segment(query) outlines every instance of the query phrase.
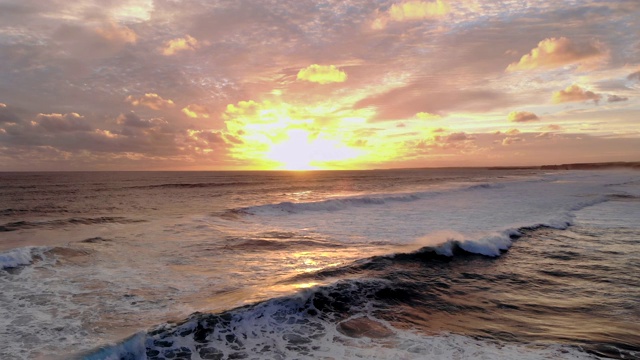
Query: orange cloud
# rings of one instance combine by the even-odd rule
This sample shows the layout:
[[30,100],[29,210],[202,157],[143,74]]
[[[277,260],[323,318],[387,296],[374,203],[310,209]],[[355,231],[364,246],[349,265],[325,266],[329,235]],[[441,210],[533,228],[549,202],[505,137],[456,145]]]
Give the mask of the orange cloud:
[[301,69],[297,75],[297,79],[300,80],[318,83],[321,84],[325,84],[337,82],[343,82],[347,80],[347,75],[344,71],[340,70],[334,65],[323,65],[313,64],[305,68]]
[[97,33],[104,38],[112,42],[121,43],[135,43],[137,40],[137,34],[133,30],[126,26],[120,26],[112,22],[100,28],[96,29]]
[[512,122],[525,122],[538,121],[539,117],[535,114],[531,112],[521,111],[514,111],[509,113],[507,119]]
[[436,2],[412,1],[408,1],[401,4],[396,4],[392,5],[388,12],[391,19],[395,21],[415,20],[419,20],[428,18],[437,17],[448,14],[450,10],[449,4],[441,0],[434,1]]
[[527,54],[521,57],[519,61],[511,64],[507,67],[506,71],[510,72],[520,70],[529,70],[539,68],[555,68],[571,64],[580,64],[580,68],[589,68],[600,63],[608,57],[608,51],[602,43],[594,41],[584,44],[578,44],[564,37],[558,38],[548,38],[539,42],[537,47],[533,49]]
[[602,97],[602,96],[591,91],[586,91],[577,85],[574,84],[570,86],[563,90],[558,91],[553,93],[552,102],[554,103],[577,102],[592,100],[597,103]]
[[157,94],[153,93],[146,93],[145,95],[139,98],[135,98],[131,95],[127,97],[125,101],[129,102],[134,106],[145,106],[151,109],[156,110],[161,110],[174,107],[175,105],[173,101],[169,99],[166,100]]
[[177,52],[189,50],[193,51],[200,47],[198,40],[189,35],[184,36],[186,37],[173,39],[166,42],[164,47],[162,51],[165,56],[170,56],[176,54]]
[[182,109],[181,111],[187,116],[191,118],[209,118],[210,116],[209,110],[204,106],[195,104],[190,104]]
[[432,2],[422,1],[405,1],[401,3],[393,4],[388,10],[377,17],[371,26],[375,29],[384,29],[389,21],[399,22],[408,21],[413,21],[426,19],[442,17],[450,12],[450,7],[444,0],[437,0]]

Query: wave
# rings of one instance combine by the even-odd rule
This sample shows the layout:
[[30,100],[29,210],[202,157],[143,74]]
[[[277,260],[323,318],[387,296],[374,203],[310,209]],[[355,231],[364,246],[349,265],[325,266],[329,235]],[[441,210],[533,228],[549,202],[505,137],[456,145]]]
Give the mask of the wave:
[[147,220],[133,219],[122,217],[106,217],[77,217],[44,221],[23,221],[11,222],[0,225],[0,232],[9,232],[23,229],[44,228],[57,228],[72,225],[86,225],[110,223],[127,224],[144,222]]
[[31,246],[27,247],[18,248],[0,253],[0,269],[9,269],[32,264],[35,260],[44,258],[46,252],[50,251],[53,248],[47,247],[38,247]]
[[640,200],[640,195],[628,194],[611,194],[607,196],[614,200]]
[[[393,203],[411,202],[442,194],[442,191],[433,190],[429,191],[425,191],[406,193],[381,194],[364,196],[334,198],[320,201],[304,202],[293,202],[287,201],[274,204],[267,204],[241,208],[228,210],[226,215],[231,218],[240,214],[259,215],[270,215],[293,214],[308,212],[331,212],[343,210],[355,207],[363,207],[381,205]],[[456,189],[453,191],[475,191],[482,190],[499,189],[505,186],[500,183],[482,183]]]
[[435,192],[421,192],[417,193],[397,194],[338,198],[311,202],[283,202],[275,204],[268,204],[229,210],[229,213],[234,214],[267,215],[292,214],[310,211],[323,211],[330,212],[342,210],[353,207],[358,207],[376,205],[381,205],[394,202],[409,202],[419,200],[431,195],[435,194]]
[[[302,238],[297,239],[277,240],[273,240],[266,238],[228,238],[223,248],[228,249],[250,251],[269,251],[293,248],[297,249],[302,247],[319,248],[338,248],[342,246],[341,244],[308,238]],[[219,248],[213,248],[212,251],[219,251]]]
[[490,358],[495,359],[538,359],[542,358],[569,359],[589,358],[587,354],[575,347],[556,345],[539,345],[535,347],[516,343],[498,343],[469,336],[453,334],[443,334],[430,336],[397,328],[392,322],[390,313],[398,300],[410,298],[409,289],[400,289],[391,282],[382,280],[347,280],[327,286],[310,289],[287,297],[277,298],[215,314],[194,313],[182,322],[162,324],[146,333],[137,334],[114,346],[101,348],[82,357],[89,360],[110,359],[238,359],[349,358],[387,359],[391,358],[428,359]]
[[198,183],[172,183],[152,185],[138,186],[134,186],[128,188],[132,189],[182,189],[205,188],[230,187],[236,186],[251,185],[261,185],[266,184],[263,182],[220,182]]
[[[465,190],[469,191],[470,190],[489,189],[497,189],[504,188],[504,185],[499,183],[481,183],[483,184],[479,184],[468,186]],[[528,181],[531,182],[531,180]]]
[[53,213],[58,213],[60,214],[69,213],[69,211],[63,207],[49,206],[38,207],[29,209],[13,208],[9,208],[0,210],[0,217],[4,216],[9,217],[19,215],[23,215],[27,214],[32,215],[49,215]]
[[375,256],[358,260],[348,265],[326,268],[313,272],[303,273],[282,281],[282,283],[295,283],[312,279],[339,278],[370,271],[380,271],[393,265],[397,262],[447,263],[456,258],[474,256],[485,256],[491,258],[499,256],[509,249],[512,243],[527,233],[542,229],[557,229],[562,230],[567,228],[570,224],[559,227],[543,225],[522,227],[518,229],[511,229],[475,240],[465,239],[464,235],[451,231],[440,231],[419,240],[418,244],[423,243],[428,244],[410,252],[399,252],[391,254]]

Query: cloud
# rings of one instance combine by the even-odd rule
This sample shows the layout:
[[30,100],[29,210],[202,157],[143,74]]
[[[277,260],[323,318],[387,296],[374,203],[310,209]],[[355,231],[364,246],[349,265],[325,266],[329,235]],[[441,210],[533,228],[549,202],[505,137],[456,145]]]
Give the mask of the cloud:
[[425,1],[416,1],[412,0],[394,4],[389,8],[389,10],[379,15],[374,21],[372,27],[375,29],[384,29],[390,21],[395,22],[414,21],[428,19],[438,18],[448,14],[451,9],[447,2],[439,0],[429,2]]
[[194,104],[190,104],[182,109],[181,111],[187,116],[191,118],[209,118],[210,116],[209,110],[205,106]]
[[137,39],[137,34],[133,30],[126,26],[120,26],[112,22],[108,24],[95,30],[99,35],[108,40],[112,42],[123,43],[136,43]]
[[521,111],[514,111],[509,113],[507,119],[512,122],[527,122],[538,121],[539,117],[535,114],[531,112]]
[[413,144],[413,146],[418,153],[441,154],[448,154],[471,153],[477,150],[477,145],[475,144],[476,136],[463,132],[456,132],[445,135],[433,135],[432,137],[415,141],[409,141],[408,144]]
[[116,119],[116,123],[123,126],[128,127],[138,128],[145,129],[152,128],[157,126],[166,124],[166,121],[159,119],[155,119],[145,120],[141,119],[138,115],[132,112],[127,113],[119,115]]
[[640,71],[636,71],[636,72],[629,74],[627,78],[629,80],[636,80],[640,81]]
[[91,131],[92,127],[84,120],[83,116],[76,113],[60,114],[53,113],[51,114],[41,114],[43,113],[37,115],[36,119],[32,124],[50,132],[60,132]]
[[395,120],[415,117],[418,112],[441,113],[456,111],[484,112],[515,104],[515,99],[504,92],[500,92],[490,89],[455,89],[446,85],[438,87],[433,85],[432,81],[417,81],[412,83],[369,96],[357,101],[354,105],[355,109],[372,108],[376,109],[376,116],[371,120]]
[[514,129],[509,129],[509,130],[504,133],[509,136],[513,136],[517,135],[521,133],[518,129],[512,128]]
[[156,110],[161,110],[174,107],[175,105],[173,101],[169,99],[166,100],[157,94],[153,93],[146,93],[145,95],[139,98],[135,98],[131,95],[127,97],[125,101],[130,103],[135,106],[145,106],[151,109]]
[[508,137],[504,139],[503,138],[502,145],[504,146],[508,146],[516,143],[525,141],[525,139],[521,137]]
[[168,56],[174,55],[178,52],[188,50],[193,51],[199,48],[200,44],[198,40],[187,34],[185,37],[173,39],[166,42],[162,50],[163,55]]
[[9,109],[6,104],[2,103],[0,103],[0,124],[3,123],[16,123],[20,122],[20,118]]
[[451,11],[449,6],[445,1],[437,0],[433,2],[417,1],[407,1],[400,4],[393,4],[388,12],[390,18],[394,21],[418,20],[442,16],[447,14]]
[[600,63],[608,57],[608,51],[602,43],[595,41],[587,43],[578,44],[564,37],[558,38],[548,38],[539,42],[537,47],[533,49],[527,54],[522,56],[520,60],[509,65],[506,70],[509,72],[520,70],[529,70],[539,68],[545,68],[549,69],[571,64],[580,64],[580,68],[585,69]]
[[419,112],[415,114],[416,118],[423,120],[432,120],[439,119],[440,117],[440,116],[436,114],[432,114],[427,112]]
[[542,128],[542,130],[547,131],[559,131],[563,129],[562,126],[555,124],[550,124]]
[[610,102],[621,102],[626,101],[629,99],[626,97],[624,97],[616,95],[609,95],[607,101]]
[[436,138],[447,143],[457,142],[471,140],[475,139],[476,138],[470,135],[465,132],[455,132],[457,133],[448,134],[450,135],[439,137],[441,136],[436,136]]
[[188,129],[188,135],[191,140],[197,143],[202,147],[209,147],[223,145],[240,145],[244,143],[240,138],[229,133],[221,130],[196,130]]
[[[309,168],[321,164],[325,167],[338,162],[355,160],[359,156],[365,156],[366,161],[379,161],[390,156],[389,149],[392,145],[377,136],[378,129],[366,128],[365,111],[357,111],[346,109],[335,111],[333,103],[309,105],[305,104],[300,105],[278,101],[264,101],[258,102],[249,100],[228,105],[226,110],[221,115],[226,127],[225,132],[234,136],[237,140],[229,149],[230,156],[237,160],[259,167]],[[367,139],[366,146],[362,143],[359,139]],[[375,143],[375,152],[368,146]],[[325,120],[331,114],[331,123]],[[360,144],[356,147],[350,145]]]
[[535,135],[535,139],[553,139],[557,137],[558,135],[554,133],[550,132],[542,132]]
[[325,84],[339,82],[345,82],[347,79],[347,75],[344,71],[340,70],[333,65],[323,65],[313,64],[309,66],[300,70],[297,75],[297,79],[300,80],[322,84]]
[[595,93],[591,91],[586,91],[577,85],[574,84],[570,86],[563,90],[558,91],[553,93],[552,102],[555,103],[578,102],[592,100],[596,103],[602,98],[602,95]]

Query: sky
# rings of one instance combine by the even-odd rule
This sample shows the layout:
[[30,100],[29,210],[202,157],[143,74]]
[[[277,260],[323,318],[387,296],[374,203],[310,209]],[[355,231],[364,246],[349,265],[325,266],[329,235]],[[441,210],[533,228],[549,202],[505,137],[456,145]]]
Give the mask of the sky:
[[250,0],[0,0],[0,171],[99,170],[162,170],[365,169],[382,168],[537,165],[581,162],[640,161],[640,1],[636,0],[518,0],[407,0]]

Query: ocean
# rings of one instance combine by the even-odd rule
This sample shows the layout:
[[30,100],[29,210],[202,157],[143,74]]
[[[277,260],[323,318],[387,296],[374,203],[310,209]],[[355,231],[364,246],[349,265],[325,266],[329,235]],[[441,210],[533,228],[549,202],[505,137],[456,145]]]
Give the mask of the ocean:
[[464,169],[408,169],[400,170],[281,172],[108,172],[0,173],[0,359],[568,359],[640,359],[640,171],[567,171]]

